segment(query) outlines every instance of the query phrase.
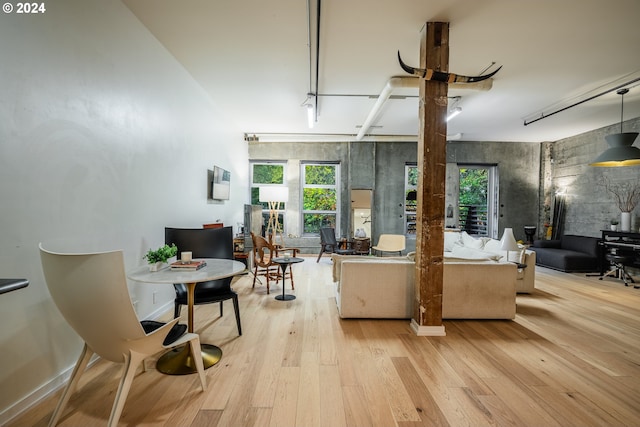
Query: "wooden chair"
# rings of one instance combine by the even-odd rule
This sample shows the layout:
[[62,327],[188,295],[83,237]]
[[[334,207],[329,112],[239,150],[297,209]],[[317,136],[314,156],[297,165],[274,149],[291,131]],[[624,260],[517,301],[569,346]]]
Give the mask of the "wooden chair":
[[381,234],[378,241],[377,245],[372,247],[372,249],[381,255],[385,252],[398,252],[399,255],[401,255],[403,250],[405,250],[406,240],[404,235],[388,234]]
[[186,327],[178,329],[178,318],[165,324],[149,321],[139,322],[128,292],[122,251],[91,253],[63,254],[47,251],[40,245],[41,262],[47,286],[54,302],[65,319],[84,341],[84,345],[68,383],[53,413],[49,425],[55,426],[62,415],[65,407],[90,359],[95,354],[104,359],[123,364],[124,368],[109,419],[108,425],[112,427],[117,425],[137,369],[147,357],[183,344],[189,344],[192,356],[198,372],[202,390],[206,390],[206,381],[198,334],[184,333]]
[[319,261],[323,253],[335,253],[343,255],[355,255],[356,251],[351,248],[344,249],[340,249],[336,239],[335,232],[335,228],[320,228],[321,248],[316,262],[320,262]]
[[[272,259],[278,257],[280,251],[293,249],[289,248],[282,248],[269,242],[263,237],[251,233],[253,245],[254,265],[254,275],[252,288],[254,288],[257,276],[265,276],[268,295],[270,292],[270,280],[278,281],[281,277],[280,266],[276,263],[272,262]],[[290,278],[293,290],[294,284],[293,275],[290,268],[285,276]]]

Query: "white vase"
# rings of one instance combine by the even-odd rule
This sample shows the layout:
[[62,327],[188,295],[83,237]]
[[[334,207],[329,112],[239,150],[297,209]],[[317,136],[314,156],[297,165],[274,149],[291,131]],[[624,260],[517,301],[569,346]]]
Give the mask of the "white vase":
[[621,212],[621,216],[620,227],[621,231],[625,232],[629,232],[631,229],[631,212]]

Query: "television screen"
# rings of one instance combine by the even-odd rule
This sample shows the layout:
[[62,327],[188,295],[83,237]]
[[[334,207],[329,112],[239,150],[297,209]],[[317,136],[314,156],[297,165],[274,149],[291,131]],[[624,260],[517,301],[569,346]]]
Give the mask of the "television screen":
[[230,172],[214,165],[212,183],[211,198],[215,200],[228,200],[230,195]]

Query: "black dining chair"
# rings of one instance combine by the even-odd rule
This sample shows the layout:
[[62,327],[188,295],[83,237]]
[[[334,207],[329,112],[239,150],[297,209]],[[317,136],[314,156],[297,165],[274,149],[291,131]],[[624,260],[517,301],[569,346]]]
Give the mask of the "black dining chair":
[[[233,259],[233,238],[232,227],[194,229],[176,228],[165,227],[165,244],[175,244],[178,248],[179,253],[183,251],[192,251],[192,258],[210,258]],[[230,299],[233,301],[238,333],[242,335],[240,315],[237,293],[231,287],[232,277],[198,283],[195,288],[194,301],[195,305],[220,302],[220,316],[223,317],[223,302]],[[180,316],[181,306],[187,305],[187,289],[184,283],[174,283],[176,295],[174,302],[174,319]]]
[[344,249],[340,249],[336,239],[335,232],[334,228],[330,228],[321,228],[320,231],[321,243],[321,247],[319,255],[316,262],[320,262],[319,261],[323,253],[335,253],[343,255],[355,255],[356,251],[351,248]]

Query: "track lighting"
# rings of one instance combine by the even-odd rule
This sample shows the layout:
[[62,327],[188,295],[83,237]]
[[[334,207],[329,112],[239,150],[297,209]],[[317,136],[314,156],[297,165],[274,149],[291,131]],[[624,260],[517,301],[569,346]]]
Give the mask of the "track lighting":
[[307,111],[307,115],[308,127],[312,129],[316,120],[316,108],[315,101],[316,103],[316,98],[315,94],[311,93],[307,93],[307,97],[303,103],[302,106],[306,107]]

